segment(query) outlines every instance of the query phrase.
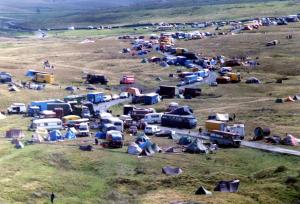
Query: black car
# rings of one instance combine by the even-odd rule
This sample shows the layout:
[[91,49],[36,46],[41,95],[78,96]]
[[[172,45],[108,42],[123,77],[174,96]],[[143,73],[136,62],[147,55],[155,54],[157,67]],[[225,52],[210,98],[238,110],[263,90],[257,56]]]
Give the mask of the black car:
[[172,138],[172,135],[176,134],[175,133],[175,131],[167,130],[162,130],[154,135],[157,137],[165,137]]

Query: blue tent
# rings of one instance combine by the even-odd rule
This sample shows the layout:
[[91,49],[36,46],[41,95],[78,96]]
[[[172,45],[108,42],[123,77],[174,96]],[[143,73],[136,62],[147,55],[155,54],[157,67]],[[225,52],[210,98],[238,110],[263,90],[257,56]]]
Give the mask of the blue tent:
[[76,134],[73,132],[75,131],[73,131],[69,128],[64,137],[66,139],[71,140],[76,139]]
[[51,131],[49,135],[49,139],[50,141],[54,141],[61,140],[62,139],[62,135],[60,131],[56,130],[52,130],[54,131]]

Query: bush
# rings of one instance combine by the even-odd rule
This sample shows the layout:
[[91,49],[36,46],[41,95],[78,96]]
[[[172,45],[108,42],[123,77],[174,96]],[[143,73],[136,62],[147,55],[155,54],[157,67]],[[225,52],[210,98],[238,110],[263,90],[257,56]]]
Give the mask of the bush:
[[274,171],[274,173],[281,173],[287,171],[287,167],[283,166],[278,166]]

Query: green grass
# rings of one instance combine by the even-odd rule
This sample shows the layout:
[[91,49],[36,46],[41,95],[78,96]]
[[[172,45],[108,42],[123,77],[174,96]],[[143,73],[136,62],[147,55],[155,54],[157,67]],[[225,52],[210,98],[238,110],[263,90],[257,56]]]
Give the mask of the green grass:
[[62,38],[71,37],[77,38],[96,37],[98,36],[103,37],[110,36],[129,35],[138,35],[150,33],[151,31],[144,29],[135,30],[132,28],[117,28],[119,29],[103,30],[79,30],[59,31],[50,31],[49,34],[52,37],[64,37]]
[[[155,194],[167,189],[172,192],[192,197],[190,199],[200,200],[204,197],[194,197],[193,192],[202,184],[211,191],[218,180],[236,178],[241,180],[241,186],[238,195],[242,198],[241,202],[249,200],[253,203],[257,202],[266,203],[290,203],[295,200],[299,187],[299,168],[297,164],[300,159],[291,156],[275,155],[245,148],[221,150],[216,154],[210,155],[192,155],[188,154],[176,155],[157,154],[153,157],[139,158],[125,154],[126,148],[118,150],[109,150],[97,149],[92,152],[80,152],[75,144],[80,142],[35,145],[27,146],[21,150],[15,150],[9,142],[1,139],[1,146],[6,148],[5,152],[1,152],[0,166],[2,170],[0,184],[5,187],[5,191],[0,191],[0,197],[7,202],[13,203],[22,202],[45,203],[48,199],[47,194],[53,191],[57,196],[57,203],[97,203],[105,202],[109,203],[126,201],[130,203],[140,203],[150,194]],[[180,177],[168,177],[161,174],[161,168],[166,165],[180,166],[184,172]],[[222,200],[222,203],[228,203],[232,195],[214,193],[212,200]],[[284,183],[288,176],[294,176],[298,181],[291,186]],[[286,166],[286,171],[275,173],[277,166]],[[167,144],[167,139],[156,139],[156,143]],[[289,189],[281,192],[280,189]],[[130,141],[131,137],[126,139]]]

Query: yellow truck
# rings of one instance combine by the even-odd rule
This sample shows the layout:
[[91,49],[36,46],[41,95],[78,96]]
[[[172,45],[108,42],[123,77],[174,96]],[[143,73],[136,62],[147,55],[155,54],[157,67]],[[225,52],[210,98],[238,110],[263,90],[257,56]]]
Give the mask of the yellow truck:
[[36,73],[33,79],[33,81],[40,83],[47,83],[51,84],[54,83],[54,75],[49,73]]
[[216,130],[219,131],[224,131],[225,127],[226,127],[226,123],[221,121],[211,120],[207,120],[205,124],[205,127],[207,132],[216,131]]

